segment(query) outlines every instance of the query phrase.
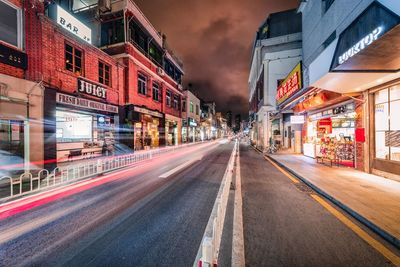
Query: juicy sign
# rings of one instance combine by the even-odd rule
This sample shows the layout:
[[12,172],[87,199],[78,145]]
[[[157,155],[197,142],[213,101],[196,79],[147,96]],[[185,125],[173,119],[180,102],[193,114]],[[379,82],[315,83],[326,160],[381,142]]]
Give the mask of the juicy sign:
[[106,92],[107,90],[103,87],[89,82],[82,79],[78,79],[78,91],[82,93],[83,93],[97,97],[104,99],[106,99]]
[[379,36],[382,32],[382,27],[378,27],[359,41],[348,50],[340,56],[339,55],[338,62],[340,64],[342,64],[355,55],[364,49],[378,39]]

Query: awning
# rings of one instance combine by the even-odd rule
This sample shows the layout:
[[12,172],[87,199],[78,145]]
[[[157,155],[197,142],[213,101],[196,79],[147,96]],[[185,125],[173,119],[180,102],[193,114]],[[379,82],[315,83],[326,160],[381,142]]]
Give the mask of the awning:
[[310,86],[321,88],[339,93],[360,92],[372,87],[400,78],[400,16],[390,10],[377,1],[375,1],[363,12],[341,33],[339,37],[326,48],[309,66],[310,82]]

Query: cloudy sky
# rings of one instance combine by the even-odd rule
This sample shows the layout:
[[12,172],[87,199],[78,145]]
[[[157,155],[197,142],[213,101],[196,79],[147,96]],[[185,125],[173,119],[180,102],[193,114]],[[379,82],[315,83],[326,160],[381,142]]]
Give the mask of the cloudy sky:
[[257,28],[266,18],[271,13],[297,7],[298,0],[134,0],[158,31],[161,31],[167,35],[167,42],[177,56],[181,58],[184,64],[185,74],[184,80],[186,84],[191,82],[196,93],[205,100],[215,100],[217,105],[217,110],[222,111],[232,110],[234,114],[239,113],[245,116],[248,112],[248,89],[247,84],[252,45]]

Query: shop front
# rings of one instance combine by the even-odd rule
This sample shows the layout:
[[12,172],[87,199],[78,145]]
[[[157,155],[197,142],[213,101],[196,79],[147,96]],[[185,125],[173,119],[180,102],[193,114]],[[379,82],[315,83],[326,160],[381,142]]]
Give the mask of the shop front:
[[189,142],[193,142],[200,141],[201,137],[200,136],[200,127],[199,129],[198,124],[195,120],[195,119],[189,117],[189,118],[183,120],[182,135],[182,141],[185,143]]
[[86,159],[101,156],[106,156],[114,154],[115,150],[114,146],[116,141],[115,137],[116,133],[115,129],[118,122],[118,107],[101,102],[90,100],[86,98],[74,96],[62,93],[56,93],[56,104],[54,117],[55,121],[56,157],[58,163],[82,159]]
[[[342,97],[346,96],[353,99],[354,112],[349,111],[329,118],[309,118],[307,122],[307,144],[322,144],[328,142],[327,147],[322,149],[327,154],[331,153],[334,141],[339,143],[344,153],[340,152],[344,165],[354,166],[359,170],[384,176],[389,178],[400,179],[400,163],[398,133],[396,114],[400,111],[397,106],[398,96],[398,85],[400,81],[400,51],[396,45],[400,40],[400,10],[394,5],[385,1],[374,1],[354,19],[326,49],[311,62],[308,68],[310,87],[319,88],[337,93]],[[316,156],[318,149],[314,150],[312,145],[306,145],[309,156]],[[329,140],[323,137],[328,134]]]
[[388,86],[370,91],[372,121],[371,119],[369,129],[370,127],[372,134],[371,146],[372,166],[373,172],[381,173],[388,172],[398,175],[400,175],[400,119],[397,117],[400,113],[400,82],[397,81]]
[[355,145],[356,119],[357,115],[355,111],[355,107],[353,102],[351,99],[350,101],[326,108],[311,112],[308,114],[305,126],[306,130],[303,147],[303,155],[333,164],[351,167],[355,167],[355,160],[356,156]]
[[19,173],[32,167],[41,168],[43,163],[43,88],[38,84],[33,82],[3,74],[0,74],[0,176],[7,174],[12,175],[4,170],[5,166],[13,165],[12,169]]
[[125,112],[123,119],[126,127],[127,124],[129,129],[124,139],[126,145],[131,148],[135,150],[145,150],[159,147],[164,145],[165,135],[165,122],[164,115],[160,112],[155,110],[151,110],[144,107],[130,105],[125,108]]
[[167,146],[172,146],[177,145],[181,143],[181,138],[182,126],[181,119],[178,117],[173,116],[168,114],[165,114],[165,133],[166,139],[165,141]]

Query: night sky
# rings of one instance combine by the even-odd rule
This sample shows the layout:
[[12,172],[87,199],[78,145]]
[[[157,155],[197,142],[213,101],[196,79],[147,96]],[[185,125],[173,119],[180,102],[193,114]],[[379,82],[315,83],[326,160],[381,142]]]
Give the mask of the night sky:
[[167,35],[167,42],[177,56],[183,61],[185,73],[184,84],[192,83],[194,92],[206,101],[212,100],[216,102],[218,111],[225,112],[232,109],[233,114],[241,113],[243,118],[248,116],[248,80],[251,52],[256,30],[266,18],[271,13],[297,7],[299,0],[134,0],[156,29]]

